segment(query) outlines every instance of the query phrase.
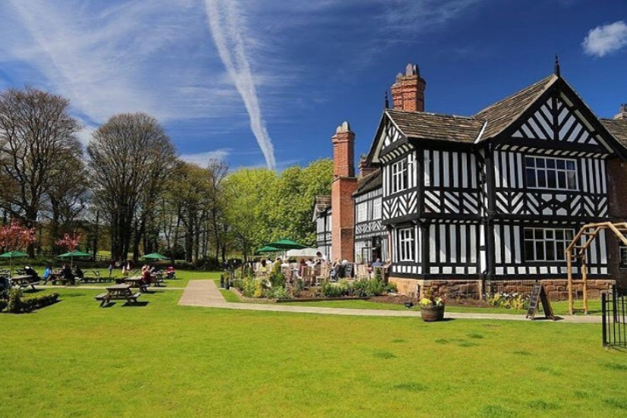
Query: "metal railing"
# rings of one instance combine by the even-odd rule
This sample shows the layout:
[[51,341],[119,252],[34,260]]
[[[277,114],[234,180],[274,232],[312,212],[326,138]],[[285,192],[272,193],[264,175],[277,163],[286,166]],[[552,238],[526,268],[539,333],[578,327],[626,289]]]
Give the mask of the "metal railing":
[[611,291],[602,293],[602,332],[603,346],[608,347],[627,348],[627,293],[624,289],[620,289],[613,285]]

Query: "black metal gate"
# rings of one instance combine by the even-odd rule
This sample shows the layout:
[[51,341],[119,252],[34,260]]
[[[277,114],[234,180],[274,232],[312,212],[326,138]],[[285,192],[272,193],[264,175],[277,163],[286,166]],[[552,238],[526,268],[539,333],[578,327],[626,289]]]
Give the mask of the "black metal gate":
[[603,345],[606,347],[616,347],[627,348],[627,293],[624,289],[620,289],[615,286],[608,292],[602,294],[602,301],[603,329],[602,333],[603,337]]

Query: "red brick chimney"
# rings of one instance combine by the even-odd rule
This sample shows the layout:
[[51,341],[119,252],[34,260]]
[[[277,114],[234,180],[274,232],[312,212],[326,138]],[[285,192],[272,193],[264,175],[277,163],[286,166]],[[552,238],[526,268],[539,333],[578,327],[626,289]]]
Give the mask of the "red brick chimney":
[[408,64],[406,68],[405,75],[399,73],[396,78],[396,82],[391,87],[393,106],[394,110],[400,110],[412,112],[424,112],[424,94],[426,85],[426,81],[420,77],[418,66],[413,64]]
[[348,122],[343,122],[336,130],[335,134],[332,138],[333,147],[334,177],[332,185],[332,252],[331,256],[333,260],[343,260],[354,261],[354,206],[352,195],[357,186],[354,167],[354,147],[355,135],[351,130]]
[[627,104],[621,104],[619,109],[619,113],[613,117],[615,118],[613,119],[622,120],[627,120]]
[[360,179],[365,177],[374,172],[378,169],[377,168],[373,166],[367,164],[366,158],[363,154],[360,158],[359,165],[359,177]]

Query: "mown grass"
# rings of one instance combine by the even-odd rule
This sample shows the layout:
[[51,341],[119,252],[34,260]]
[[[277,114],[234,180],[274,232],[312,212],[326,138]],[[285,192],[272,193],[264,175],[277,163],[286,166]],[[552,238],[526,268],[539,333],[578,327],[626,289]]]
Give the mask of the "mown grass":
[[623,417],[627,415],[627,354],[601,348],[599,325],[505,321],[470,321],[456,320],[427,324],[416,318],[353,317],[224,310],[177,306],[182,291],[165,291],[142,295],[145,306],[127,307],[118,302],[109,308],[99,308],[93,297],[99,291],[77,288],[59,290],[62,302],[28,315],[0,315],[2,389],[0,393],[0,417],[106,417],[113,416],[242,417],[393,417]]

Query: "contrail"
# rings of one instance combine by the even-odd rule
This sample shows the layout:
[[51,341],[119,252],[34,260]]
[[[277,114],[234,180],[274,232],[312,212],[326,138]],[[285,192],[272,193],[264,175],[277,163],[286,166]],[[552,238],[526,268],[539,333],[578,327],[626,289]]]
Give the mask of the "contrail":
[[249,116],[251,129],[257,140],[266,161],[267,167],[275,171],[276,165],[273,145],[263,119],[256,90],[240,29],[242,24],[238,10],[239,5],[237,0],[205,0],[206,12],[208,17],[209,27],[221,59],[228,73],[234,81],[237,89],[243,100]]

